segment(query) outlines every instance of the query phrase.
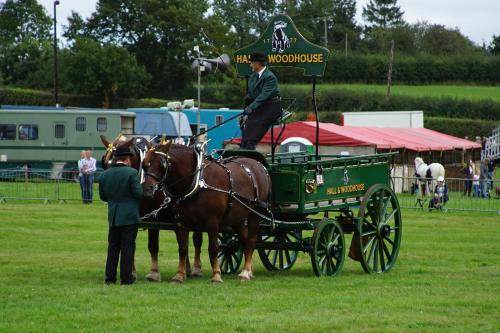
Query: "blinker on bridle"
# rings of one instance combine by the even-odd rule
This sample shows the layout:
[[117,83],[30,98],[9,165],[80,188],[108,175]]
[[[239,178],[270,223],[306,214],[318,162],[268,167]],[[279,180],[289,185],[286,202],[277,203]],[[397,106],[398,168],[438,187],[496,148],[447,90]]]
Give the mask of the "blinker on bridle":
[[[165,170],[162,177],[161,177],[154,173],[147,171],[144,173],[145,177],[149,176],[159,182],[159,184],[156,184],[155,187],[154,191],[158,190],[159,188],[166,178],[170,164],[170,157],[168,154],[158,151],[156,151],[153,147],[153,153],[161,156],[161,164],[164,170]],[[147,163],[146,168],[150,167],[151,163]]]

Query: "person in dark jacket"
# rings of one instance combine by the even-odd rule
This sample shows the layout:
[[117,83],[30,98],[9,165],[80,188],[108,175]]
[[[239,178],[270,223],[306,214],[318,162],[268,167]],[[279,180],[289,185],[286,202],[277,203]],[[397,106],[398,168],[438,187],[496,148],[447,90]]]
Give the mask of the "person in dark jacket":
[[253,72],[249,79],[248,86],[248,94],[245,98],[245,106],[244,113],[246,118],[243,122],[242,131],[242,140],[240,146],[241,149],[255,150],[255,147],[265,134],[271,125],[278,119],[282,112],[281,105],[281,99],[279,95],[278,82],[276,76],[265,66],[266,56],[263,52],[255,52],[250,55],[250,66]]
[[142,196],[143,192],[139,179],[137,171],[130,167],[130,157],[132,154],[128,148],[122,147],[118,147],[114,154],[116,161],[112,168],[106,170],[99,178],[99,193],[101,200],[108,202],[108,221],[109,225],[108,242],[108,249],[105,274],[105,284],[114,284],[116,280],[118,260],[121,254],[120,263],[120,280],[123,285],[135,283],[135,278],[132,273],[133,261],[139,218],[139,201]]
[[442,208],[443,205],[449,200],[448,191],[448,187],[446,183],[444,181],[444,177],[440,175],[437,179],[437,185],[435,186],[434,193],[434,198],[431,199],[429,203],[429,209],[438,208]]

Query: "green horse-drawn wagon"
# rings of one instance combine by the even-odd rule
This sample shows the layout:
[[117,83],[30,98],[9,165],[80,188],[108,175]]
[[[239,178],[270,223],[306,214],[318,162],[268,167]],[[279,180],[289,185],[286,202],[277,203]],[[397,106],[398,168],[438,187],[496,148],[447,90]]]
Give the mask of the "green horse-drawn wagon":
[[[260,236],[257,247],[261,261],[268,270],[289,270],[294,264],[300,251],[309,253],[314,271],[316,275],[335,275],[339,273],[343,265],[347,246],[344,237],[344,233],[354,233],[350,253],[351,258],[360,261],[364,270],[369,273],[382,273],[391,269],[397,257],[400,245],[402,228],[400,208],[396,196],[390,187],[390,169],[393,153],[351,157],[330,155],[319,155],[292,153],[276,155],[274,163],[266,163],[272,182],[272,201],[270,208],[273,218],[266,217],[261,225]],[[220,233],[220,257],[223,273],[234,273],[240,265],[242,254],[237,238],[231,233]]]

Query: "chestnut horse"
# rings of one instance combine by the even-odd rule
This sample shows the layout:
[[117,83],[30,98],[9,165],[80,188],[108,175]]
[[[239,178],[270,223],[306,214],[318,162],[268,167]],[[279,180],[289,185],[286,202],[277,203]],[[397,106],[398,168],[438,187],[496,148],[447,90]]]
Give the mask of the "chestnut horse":
[[[101,135],[101,141],[107,149],[101,160],[103,169],[107,169],[111,165],[113,158],[113,151],[119,146],[127,147],[132,151],[131,162],[131,166],[140,172],[141,159],[140,151],[136,144],[137,142],[145,144],[149,150],[152,147],[147,140],[140,138],[133,138],[127,139],[124,135],[119,135],[114,141],[110,142],[105,136]],[[146,275],[146,279],[153,282],[157,282],[161,280],[158,260],[159,246],[159,229],[148,229],[148,248],[151,258],[151,271]],[[195,250],[194,266],[192,270],[191,269],[188,256],[186,263],[189,275],[193,277],[198,277],[202,276],[201,252],[202,240],[202,232],[194,232],[192,237]],[[144,216],[147,214],[160,207],[164,200],[163,193],[159,192],[152,198],[143,198],[140,203],[140,216]],[[151,217],[146,220],[150,222],[158,222],[173,221],[173,214],[167,209],[159,211],[156,217]],[[135,264],[133,270],[135,275]]]
[[[212,282],[222,282],[221,273],[217,256],[219,250],[217,235],[223,228],[231,227],[238,236],[244,248],[245,265],[238,277],[242,280],[248,280],[253,277],[252,258],[258,233],[260,218],[252,211],[265,212],[271,189],[271,181],[266,169],[261,163],[251,158],[237,157],[220,161],[206,157],[197,165],[197,154],[193,148],[162,141],[159,146],[148,151],[144,160],[145,179],[143,186],[145,196],[153,197],[158,190],[166,191],[172,199],[172,208],[180,227],[175,230],[179,249],[179,263],[177,272],[171,281],[181,283],[186,279],[185,259],[187,255],[187,240],[189,230],[203,231],[208,233],[209,243],[208,249],[212,270]],[[199,188],[192,186],[198,184]]]

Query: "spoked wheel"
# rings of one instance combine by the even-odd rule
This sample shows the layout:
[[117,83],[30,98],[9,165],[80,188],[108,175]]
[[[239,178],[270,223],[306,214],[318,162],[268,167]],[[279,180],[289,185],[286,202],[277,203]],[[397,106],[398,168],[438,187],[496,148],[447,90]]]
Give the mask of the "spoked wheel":
[[232,274],[236,273],[242,261],[243,253],[239,243],[239,239],[233,234],[225,233],[219,233],[218,236],[219,250],[218,257],[220,269],[223,274]]
[[400,246],[402,231],[402,222],[400,208],[396,195],[390,188],[382,184],[376,184],[371,187],[367,191],[360,206],[358,215],[359,219],[358,231],[360,236],[358,244],[361,255],[360,261],[363,268],[367,273],[384,273],[390,270],[393,266],[397,258]]
[[345,254],[345,242],[343,232],[341,227],[335,220],[323,219],[316,227],[312,239],[311,261],[314,272],[318,276],[334,276],[340,273],[344,262]]
[[286,249],[286,246],[292,244],[301,242],[301,235],[300,231],[280,231],[276,230],[276,234],[263,236],[261,237],[261,241],[266,242],[270,242],[274,244],[282,244],[284,249],[275,250],[271,249],[258,249],[259,256],[265,268],[270,271],[281,271],[288,270],[293,266],[297,259],[298,255],[298,250],[290,250]]

